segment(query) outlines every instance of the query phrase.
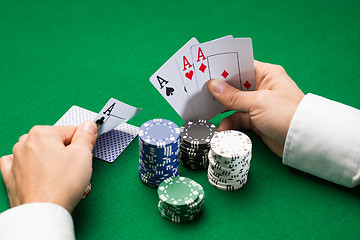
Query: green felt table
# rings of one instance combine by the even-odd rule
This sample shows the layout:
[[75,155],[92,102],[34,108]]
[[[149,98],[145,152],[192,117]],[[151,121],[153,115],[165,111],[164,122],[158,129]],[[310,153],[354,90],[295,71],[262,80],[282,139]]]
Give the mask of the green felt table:
[[[9,154],[20,136],[28,131],[34,125],[52,125],[74,104],[97,113],[111,96],[144,110],[128,123],[138,126],[149,119],[162,118],[171,120],[180,126],[183,121],[150,83],[149,78],[167,59],[193,36],[202,42],[230,34],[236,37],[251,37],[253,41],[254,57],[258,60],[282,65],[305,93],[311,92],[359,108],[360,43],[360,1],[267,0],[207,1],[40,1],[0,0],[0,76],[1,142],[0,155]],[[157,209],[157,191],[144,185],[138,178],[138,139],[136,138],[114,163],[110,164],[97,159],[93,160],[92,190],[89,196],[78,205],[73,215],[77,239],[326,239],[360,239],[360,188],[348,189],[325,181],[285,166],[254,133],[247,132],[253,141],[253,154],[248,182],[244,188],[234,192],[225,192],[215,189],[207,182],[206,171],[193,171],[181,167],[181,174],[197,181],[205,188],[206,196],[203,212],[197,220],[186,224],[173,224],[162,218]],[[0,211],[8,210],[9,206],[5,185],[0,181]],[[212,122],[218,126],[227,113],[213,118]]]

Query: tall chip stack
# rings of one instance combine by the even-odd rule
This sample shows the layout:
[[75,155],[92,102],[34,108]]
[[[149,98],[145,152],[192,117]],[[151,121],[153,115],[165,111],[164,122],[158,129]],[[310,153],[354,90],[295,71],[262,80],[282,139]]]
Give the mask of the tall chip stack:
[[247,181],[248,174],[250,166],[250,162],[252,154],[252,144],[250,139],[248,136],[241,132],[233,130],[226,130],[228,131],[219,132],[214,135],[211,141],[211,149],[208,155],[209,160],[208,175],[208,182],[215,187],[221,190],[228,191],[233,191],[239,189],[244,186]]
[[198,120],[194,121],[190,121],[181,126],[180,131],[180,145],[179,162],[184,166],[190,169],[206,169],[208,166],[208,155],[210,148],[210,141],[213,136],[217,131],[216,126],[210,122],[206,120]]
[[164,180],[170,177],[180,176],[178,160],[180,132],[180,130],[176,124],[166,119],[154,119],[146,122],[139,128],[139,176],[142,182],[151,187],[156,188]]

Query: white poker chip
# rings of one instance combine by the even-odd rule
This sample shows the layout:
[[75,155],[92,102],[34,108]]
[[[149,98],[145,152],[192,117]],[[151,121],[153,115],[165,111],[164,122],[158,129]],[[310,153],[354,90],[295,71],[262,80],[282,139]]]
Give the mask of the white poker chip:
[[252,153],[252,142],[248,136],[241,132],[233,130],[226,130],[228,131],[219,132],[214,135],[211,141],[211,148],[208,154],[209,163],[208,172],[208,180],[211,185],[218,189],[225,191],[234,191],[243,187],[247,181],[248,173],[250,168],[250,164]]
[[249,137],[243,133],[238,131],[232,130],[226,130],[226,131],[215,133],[211,141],[211,150],[213,155],[217,155],[223,158],[233,159],[237,159],[241,158],[245,156],[250,152],[251,154],[252,147],[252,143]]

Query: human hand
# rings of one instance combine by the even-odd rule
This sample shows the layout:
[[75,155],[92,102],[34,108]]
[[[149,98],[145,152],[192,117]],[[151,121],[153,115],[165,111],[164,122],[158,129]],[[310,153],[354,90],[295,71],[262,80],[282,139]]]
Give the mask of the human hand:
[[94,122],[88,121],[78,127],[68,126],[64,127],[56,126],[36,126],[31,129],[29,133],[24,135],[19,138],[19,142],[15,144],[12,155],[4,156],[0,159],[0,170],[7,189],[11,207],[33,202],[48,202],[57,204],[64,207],[71,213],[83,196],[84,191],[90,180],[92,172],[92,150],[96,141],[97,133],[97,127]]
[[223,81],[214,79],[209,82],[208,87],[211,94],[224,106],[229,110],[239,111],[223,119],[219,127],[219,131],[231,129],[250,129],[260,136],[266,145],[278,156],[282,157],[286,136],[293,116],[300,102],[304,96],[304,94],[287,74],[281,66],[255,61],[256,87],[256,91],[242,91],[235,88]]

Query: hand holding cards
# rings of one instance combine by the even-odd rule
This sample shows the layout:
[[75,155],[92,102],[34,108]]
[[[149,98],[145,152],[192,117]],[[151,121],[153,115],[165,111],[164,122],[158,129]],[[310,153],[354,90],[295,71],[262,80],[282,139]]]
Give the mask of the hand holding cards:
[[77,106],[73,106],[54,124],[57,126],[77,126],[85,121],[90,120],[97,122],[98,126],[98,137],[93,152],[93,156],[108,162],[114,162],[116,159],[138,134],[138,127],[125,123],[142,110],[121,102],[115,99],[111,98],[98,114],[95,113]]
[[256,83],[255,79],[254,64],[252,48],[252,43],[250,38],[232,38],[232,35],[201,44],[194,38],[190,40],[178,51],[157,71],[153,75],[149,80],[180,116],[185,121],[201,119],[210,119],[226,109],[216,101],[208,91],[207,86],[207,82],[211,79],[216,78],[227,82],[237,88],[246,91],[255,90]]

